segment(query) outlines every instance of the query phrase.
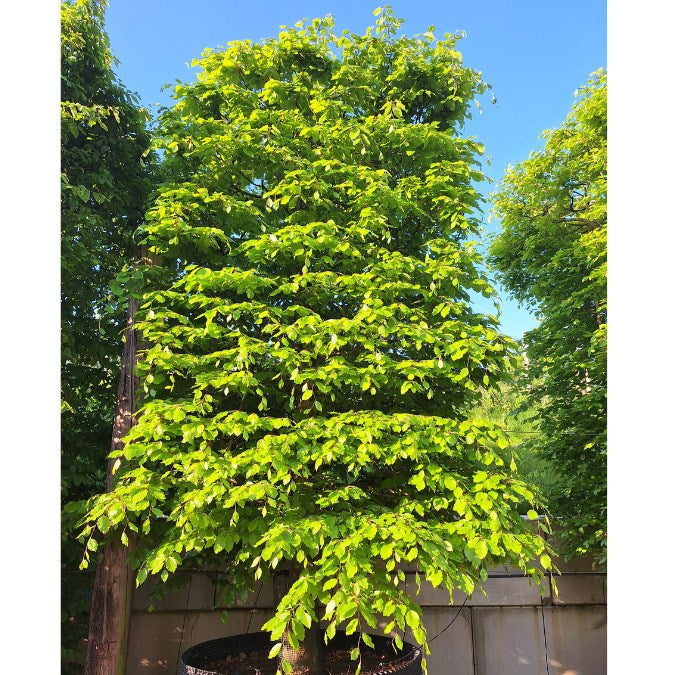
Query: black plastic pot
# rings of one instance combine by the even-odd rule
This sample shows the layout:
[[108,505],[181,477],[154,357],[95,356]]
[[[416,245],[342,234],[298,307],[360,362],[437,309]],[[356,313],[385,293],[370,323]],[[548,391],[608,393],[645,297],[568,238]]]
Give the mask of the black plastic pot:
[[[267,652],[272,646],[267,632],[244,634],[209,641],[192,646],[182,654],[178,664],[177,675],[219,675],[219,671],[210,669],[210,664],[223,660],[229,655],[237,656],[242,653]],[[375,648],[390,657],[378,670],[363,673],[363,675],[383,675],[387,674],[406,675],[422,675],[421,660],[422,654],[420,649],[409,643],[404,642],[402,650],[396,652],[389,637],[372,636]],[[346,636],[343,631],[338,631],[325,649],[336,649],[351,648],[356,645],[358,635]],[[242,675],[254,675],[255,670],[250,667],[250,674],[242,668]]]

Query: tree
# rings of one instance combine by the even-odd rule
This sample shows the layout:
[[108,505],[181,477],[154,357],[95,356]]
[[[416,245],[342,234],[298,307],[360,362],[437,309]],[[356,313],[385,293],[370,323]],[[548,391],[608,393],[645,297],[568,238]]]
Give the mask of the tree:
[[607,151],[606,72],[600,69],[580,92],[568,118],[557,130],[544,132],[545,146],[507,172],[495,196],[495,212],[501,217],[503,229],[490,248],[491,260],[505,286],[516,299],[535,308],[541,324],[525,335],[532,400],[541,408],[541,435],[536,440],[542,456],[549,459],[559,478],[547,497],[558,525],[556,529],[568,554],[591,553],[600,564],[606,559],[606,359]]
[[498,332],[495,319],[472,310],[468,289],[492,296],[493,290],[478,270],[481,259],[469,239],[478,232],[477,159],[481,146],[457,135],[473,97],[486,89],[478,73],[463,66],[454,35],[436,41],[431,31],[414,38],[397,35],[401,22],[386,8],[365,35],[334,35],[330,17],[283,29],[276,40],[233,42],[226,51],[205,50],[196,82],[175,87],[175,104],[159,120],[165,179],[143,225],[146,245],[163,262],[139,267],[144,282],[126,286],[139,297],[138,330],[147,347],[138,358],[144,402],[117,462],[114,490],[89,501],[80,537],[87,542],[84,565],[99,541],[127,541],[129,533],[139,533],[134,555],[138,584],[155,574],[165,581],[178,569],[215,562],[228,571],[231,595],[244,592],[281,569],[290,575],[290,587],[267,626],[284,669],[299,669],[302,649],[316,663],[312,648],[319,619],[325,618],[328,641],[342,622],[367,645],[379,614],[389,618],[386,630],[399,646],[406,626],[426,646],[420,607],[405,593],[401,563],[414,564],[432,583],[471,594],[493,565],[508,563],[539,579],[551,563],[547,546],[520,514],[537,507],[531,489],[517,477],[507,437],[498,426],[460,414],[479,387],[498,380],[511,358],[512,343]]
[[[61,425],[62,503],[88,498],[105,486],[106,457],[109,452],[116,386],[122,350],[121,333],[124,326],[125,305],[111,296],[110,284],[134,250],[133,235],[142,218],[149,186],[148,169],[143,159],[151,141],[146,128],[147,115],[113,74],[114,61],[103,25],[105,1],[77,0],[61,3],[61,73],[62,83],[61,128],[62,165],[61,244],[62,355],[61,376],[63,411]],[[62,551],[62,595],[64,670],[68,669],[78,641],[86,635],[92,580],[76,570],[81,557],[81,548],[65,536]],[[74,664],[75,672],[81,672],[81,666]]]
[[495,386],[481,389],[481,398],[478,405],[470,407],[470,416],[478,418],[483,418],[501,427],[507,431],[516,456],[519,475],[526,481],[537,487],[540,499],[546,507],[546,496],[558,480],[558,473],[547,458],[541,456],[539,445],[534,440],[542,434],[540,412],[529,396],[528,373],[522,358],[518,358],[514,366],[512,376]]

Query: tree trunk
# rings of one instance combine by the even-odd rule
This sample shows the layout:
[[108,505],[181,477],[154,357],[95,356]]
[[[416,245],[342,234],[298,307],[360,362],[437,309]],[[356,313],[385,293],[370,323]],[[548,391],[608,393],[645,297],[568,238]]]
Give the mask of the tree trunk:
[[[133,545],[133,537],[128,548],[116,539],[109,542],[103,547],[102,556],[96,571],[90,612],[88,642],[84,674],[89,675],[124,675],[133,585],[133,574],[127,559]],[[133,426],[136,407],[136,391],[138,387],[138,379],[133,373],[136,355],[136,335],[133,329],[135,309],[135,300],[129,302],[125,340],[115,416],[113,425],[111,451],[123,448],[122,439]],[[113,483],[112,467],[115,460],[109,459],[106,480],[106,489],[111,490]]]
[[[311,628],[306,629],[305,639],[299,645],[297,651],[290,646],[286,632],[282,638],[282,648],[279,654],[279,667],[284,659],[292,664],[292,675],[298,674],[307,675],[320,675],[321,641],[318,622],[313,622]],[[297,578],[297,571],[291,570],[275,575],[273,582],[273,589],[275,605],[282,599]]]
[[292,674],[313,675],[320,675],[320,638],[318,626],[314,622],[310,628],[306,630],[305,639],[299,644],[299,648],[295,650],[291,647],[285,633],[282,639],[282,648],[280,654],[281,659],[289,661],[292,665]]

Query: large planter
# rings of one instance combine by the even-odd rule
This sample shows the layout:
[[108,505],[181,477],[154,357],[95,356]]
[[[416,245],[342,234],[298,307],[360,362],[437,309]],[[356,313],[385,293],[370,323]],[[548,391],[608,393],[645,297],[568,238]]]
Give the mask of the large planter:
[[[267,675],[264,666],[270,667],[269,673],[275,673],[276,660],[266,658],[271,647],[269,635],[266,631],[211,640],[191,647],[182,654],[178,666],[177,675],[221,675],[226,672],[230,675]],[[404,642],[403,649],[397,652],[392,645],[392,640],[386,637],[372,636],[375,647],[374,651],[362,644],[362,652],[377,656],[374,667],[368,670],[365,661],[362,675],[422,675],[421,661],[422,655],[421,650],[413,645]],[[345,636],[344,632],[339,631],[326,647],[322,642],[323,656],[328,660],[344,652],[348,653],[357,643],[358,635]],[[349,662],[350,671],[324,670],[335,675],[344,672],[355,673],[356,662]]]

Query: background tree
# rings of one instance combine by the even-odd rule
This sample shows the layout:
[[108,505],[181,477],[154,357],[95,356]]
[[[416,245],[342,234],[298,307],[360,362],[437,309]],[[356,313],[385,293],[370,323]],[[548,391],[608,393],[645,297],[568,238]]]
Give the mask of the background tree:
[[528,394],[531,388],[528,372],[522,357],[515,360],[512,373],[500,383],[486,388],[481,387],[481,396],[477,405],[473,405],[467,410],[470,417],[483,418],[501,427],[508,432],[510,441],[517,456],[518,474],[525,480],[538,488],[539,497],[546,506],[546,497],[557,483],[558,475],[548,458],[542,456],[540,446],[536,441],[541,435],[541,418],[538,404],[534,403]]
[[536,309],[540,325],[525,335],[532,400],[541,410],[541,435],[534,440],[542,456],[549,459],[558,477],[547,496],[557,523],[556,529],[568,554],[590,553],[602,564],[606,556],[606,353],[607,151],[606,72],[600,69],[580,92],[567,120],[556,130],[544,132],[545,146],[507,172],[495,196],[495,211],[502,220],[503,230],[490,247],[491,260],[506,288],[520,301]]
[[267,626],[287,668],[297,667],[300,642],[311,656],[312,630],[325,617],[328,640],[342,621],[368,645],[379,614],[389,618],[387,629],[399,646],[406,627],[422,645],[427,644],[420,608],[405,591],[400,563],[414,563],[431,583],[471,594],[493,565],[507,562],[538,578],[550,562],[545,543],[520,516],[534,505],[531,489],[517,478],[508,439],[498,426],[461,414],[479,387],[498,380],[511,358],[511,342],[499,334],[493,319],[473,311],[467,290],[493,295],[479,270],[480,258],[469,238],[477,233],[477,142],[457,136],[473,97],[486,89],[478,73],[463,66],[455,35],[436,42],[431,31],[413,38],[396,35],[400,23],[387,8],[365,35],[334,35],[330,18],[297,25],[262,43],[235,42],[225,51],[204,51],[196,83],[175,87],[176,104],[161,117],[158,133],[164,151],[164,182],[143,226],[149,251],[165,262],[142,270],[138,330],[147,347],[138,361],[145,401],[119,459],[116,487],[89,502],[82,533],[87,559],[99,540],[128,541],[129,532],[139,533],[134,555],[140,584],[151,574],[166,580],[178,569],[214,561],[229,572],[230,594],[244,592],[282,568],[290,575],[290,587]]
[[[134,253],[133,233],[142,218],[149,186],[148,171],[143,158],[149,146],[146,112],[139,108],[134,97],[120,84],[113,72],[114,61],[103,26],[104,0],[79,0],[61,3],[61,62],[62,96],[61,112],[62,174],[61,246],[62,352],[61,383],[62,387],[61,454],[63,503],[86,498],[105,486],[106,458],[109,451],[116,391],[122,351],[121,334],[126,313],[126,303],[119,303],[109,291],[110,282]],[[77,572],[82,549],[65,537],[62,552],[62,600],[64,669],[81,673],[81,665],[69,666],[77,641],[86,636],[91,588],[90,575]]]

